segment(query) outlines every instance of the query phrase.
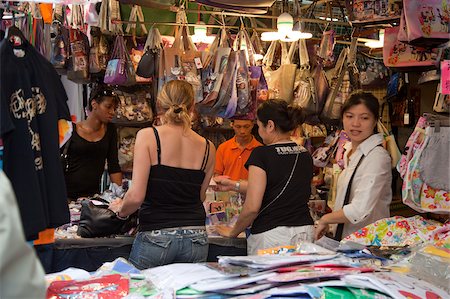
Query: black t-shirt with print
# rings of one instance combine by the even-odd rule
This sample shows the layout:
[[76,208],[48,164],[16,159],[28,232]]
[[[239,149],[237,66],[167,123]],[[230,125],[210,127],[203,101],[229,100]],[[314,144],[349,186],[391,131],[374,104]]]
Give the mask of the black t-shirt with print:
[[4,146],[4,171],[11,182],[18,202],[25,234],[27,240],[36,239],[39,232],[47,228],[55,228],[70,221],[63,171],[59,159],[59,146],[58,119],[70,119],[66,93],[58,75],[52,65],[31,45],[27,41],[23,41],[24,57],[15,56],[12,44],[4,39],[0,44],[0,136],[3,140]]
[[[312,225],[313,221],[310,215],[309,209],[307,204],[311,193],[311,182],[313,175],[313,167],[312,158],[305,148],[294,143],[288,143],[284,144],[277,144],[255,148],[251,154],[245,166],[256,166],[264,170],[267,176],[267,183],[262,202],[260,213],[254,221],[251,229],[251,233],[255,234],[264,232],[280,226],[295,226]],[[278,195],[285,186],[294,167],[297,154],[298,160],[291,179],[286,188],[279,198],[269,205]]]
[[102,139],[96,142],[91,142],[86,140],[77,134],[75,124],[69,147],[68,152],[68,170],[65,174],[68,198],[73,199],[84,196],[92,196],[100,191],[100,182],[102,174],[105,168],[105,161],[108,161],[108,173],[117,173],[121,171],[118,161],[117,134],[116,127],[112,124],[108,124],[106,132]]

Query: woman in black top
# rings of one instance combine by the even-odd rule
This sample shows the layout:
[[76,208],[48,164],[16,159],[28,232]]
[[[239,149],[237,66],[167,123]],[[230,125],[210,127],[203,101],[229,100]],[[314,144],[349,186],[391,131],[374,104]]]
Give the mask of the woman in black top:
[[251,234],[247,241],[247,250],[249,255],[257,254],[257,250],[285,245],[293,245],[302,240],[312,241],[314,236],[314,229],[308,206],[311,189],[310,185],[313,175],[313,165],[311,156],[305,148],[290,140],[290,134],[303,120],[301,109],[288,106],[286,102],[277,100],[268,100],[259,106],[257,113],[258,132],[263,140],[265,146],[254,149],[245,165],[249,172],[248,181],[234,181],[222,178],[216,179],[219,190],[234,190],[239,192],[246,193],[246,199],[241,213],[234,227],[220,226],[216,227],[217,232],[226,237],[235,237],[251,225]]
[[194,108],[194,91],[191,85],[185,81],[173,80],[164,85],[157,99],[157,108],[163,124],[157,127],[141,129],[137,134],[134,154],[132,183],[123,200],[118,200],[110,205],[110,209],[116,212],[118,218],[126,218],[139,208],[139,232],[135,238],[129,260],[138,268],[143,269],[178,262],[202,262],[206,261],[208,250],[208,240],[205,226],[206,214],[202,203],[206,196],[206,191],[213,173],[215,160],[215,150],[214,145],[191,129],[191,114]]
[[122,175],[118,160],[117,133],[114,125],[110,123],[114,115],[119,101],[117,95],[110,90],[99,87],[92,92],[88,108],[90,112],[86,120],[74,124],[74,128],[68,150],[68,167],[65,176],[68,198],[74,200],[80,197],[91,196],[100,192],[100,182],[105,166],[106,160],[111,182],[122,185]]

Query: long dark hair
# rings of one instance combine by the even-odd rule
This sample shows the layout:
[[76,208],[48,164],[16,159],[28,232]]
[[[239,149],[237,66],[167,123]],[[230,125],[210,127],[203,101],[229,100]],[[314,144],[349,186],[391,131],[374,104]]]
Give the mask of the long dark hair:
[[257,112],[257,117],[259,121],[263,123],[265,127],[270,119],[275,123],[275,128],[283,133],[285,133],[293,130],[303,123],[304,119],[304,115],[302,112],[301,108],[288,105],[286,101],[271,99],[264,102],[258,107]]

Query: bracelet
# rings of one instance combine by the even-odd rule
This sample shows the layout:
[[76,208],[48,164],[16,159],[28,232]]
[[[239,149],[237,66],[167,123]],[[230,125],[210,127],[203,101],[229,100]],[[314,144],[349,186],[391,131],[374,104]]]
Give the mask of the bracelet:
[[123,217],[119,216],[119,212],[118,210],[115,214],[118,219],[121,220],[128,220],[129,216],[130,215]]
[[240,180],[236,182],[235,185],[235,191],[239,192],[240,190],[240,184],[241,184]]

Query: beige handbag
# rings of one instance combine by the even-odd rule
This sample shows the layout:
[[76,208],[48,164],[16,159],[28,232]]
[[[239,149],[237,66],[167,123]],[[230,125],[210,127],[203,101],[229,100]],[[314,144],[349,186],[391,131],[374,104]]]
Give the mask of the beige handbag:
[[[264,66],[263,70],[268,85],[269,95],[269,99],[279,99],[284,100],[290,104],[293,102],[295,74],[296,76],[297,65],[292,63],[288,53],[286,43],[278,41],[273,41],[269,47],[263,61]],[[274,56],[279,42],[281,45],[281,64],[279,68],[275,70],[272,69]]]
[[377,128],[379,133],[383,133],[384,139],[383,147],[388,151],[391,157],[391,164],[392,168],[395,168],[397,164],[401,157],[401,153],[399,149],[394,136],[384,125],[381,121],[377,121]]

